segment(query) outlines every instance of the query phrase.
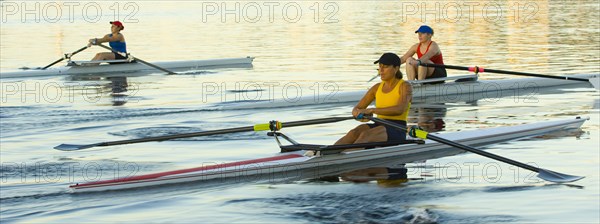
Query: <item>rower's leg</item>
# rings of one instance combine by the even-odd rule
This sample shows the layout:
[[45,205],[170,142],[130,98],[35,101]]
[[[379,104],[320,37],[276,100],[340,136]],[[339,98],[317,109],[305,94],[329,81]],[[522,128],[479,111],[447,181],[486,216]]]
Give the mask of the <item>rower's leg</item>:
[[[428,77],[429,77],[434,73],[435,69],[434,67],[429,67],[419,66],[418,71],[418,79],[420,80],[424,80]],[[429,60],[427,62],[423,62],[421,63],[426,63],[433,64],[433,62]]]
[[[387,134],[386,130],[384,126],[376,126],[378,127],[371,128],[362,132],[356,139],[354,142],[348,143],[346,144],[355,144],[373,142],[382,142],[387,140]],[[347,149],[342,152],[346,152],[360,150],[365,149],[363,148],[354,148],[350,149]]]
[[[384,167],[373,167],[369,168],[351,171],[346,173],[342,173],[340,176],[342,180],[347,181],[351,181],[357,183],[359,183],[368,182],[388,175],[388,168]],[[355,178],[357,177],[362,177],[360,178]]]
[[[115,56],[114,53],[110,52],[104,52],[100,53],[97,53],[93,59],[92,60],[92,61],[107,60],[115,60]],[[94,63],[96,64],[86,64],[89,66],[96,66],[100,64],[98,63]]]
[[407,63],[406,64],[406,69],[407,79],[410,80],[415,80],[417,73],[417,66],[411,65]]
[[370,128],[369,126],[365,124],[362,124],[351,130],[344,136],[338,140],[335,144],[335,145],[346,144],[350,144],[354,143],[359,136],[365,131],[369,130]]
[[386,126],[378,126],[362,132],[358,137],[354,143],[355,144],[373,142],[383,142],[387,140],[387,133],[385,127]]
[[97,53],[93,59],[91,60],[115,60],[115,56],[114,53],[110,52],[104,52],[100,53]]

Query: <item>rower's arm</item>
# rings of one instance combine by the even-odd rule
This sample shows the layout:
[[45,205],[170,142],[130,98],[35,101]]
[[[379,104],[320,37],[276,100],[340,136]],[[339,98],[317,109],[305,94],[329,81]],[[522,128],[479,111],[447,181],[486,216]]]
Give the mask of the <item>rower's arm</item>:
[[430,60],[430,58],[436,55],[440,52],[440,49],[436,42],[432,42],[432,43],[428,52],[426,53],[420,58],[418,59],[422,62],[425,63]]
[[115,35],[111,36],[108,34],[101,38],[97,38],[96,40],[96,44],[108,42],[120,41],[121,41],[121,43],[124,38],[122,34]]
[[419,44],[414,44],[416,45],[411,46],[404,55],[400,58],[401,64],[406,63],[407,60],[415,54],[416,54],[416,48],[418,45]]
[[353,109],[352,113],[355,117],[370,105],[375,99],[375,95],[378,88],[381,83],[378,83],[371,87],[369,90],[357,104]]
[[374,114],[384,115],[391,116],[401,115],[407,109],[408,105],[412,100],[412,87],[409,83],[405,82],[403,82],[401,87],[399,88],[400,96],[400,97],[396,106],[389,107],[383,108],[373,108],[371,109]]

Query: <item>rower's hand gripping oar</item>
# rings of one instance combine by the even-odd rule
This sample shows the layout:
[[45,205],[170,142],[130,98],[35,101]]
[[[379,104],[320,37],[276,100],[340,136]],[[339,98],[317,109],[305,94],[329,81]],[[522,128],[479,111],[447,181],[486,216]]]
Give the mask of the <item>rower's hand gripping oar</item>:
[[140,59],[131,55],[127,55],[122,52],[119,52],[113,49],[102,44],[96,44],[96,45],[104,48],[120,55],[124,57],[128,57],[129,56],[133,58],[133,59],[151,67],[165,72],[169,74],[169,75],[173,74],[177,74],[176,73],[166,69]]
[[259,131],[278,130],[284,127],[292,127],[317,124],[330,123],[337,122],[345,120],[354,119],[354,117],[329,117],[331,118],[326,118],[288,122],[283,123],[276,121],[272,121],[269,123],[259,124],[251,126],[224,129],[207,131],[188,133],[170,135],[153,137],[125,140],[105,142],[84,145],[64,144],[59,145],[53,148],[55,149],[65,151],[75,151],[94,147],[109,146],[129,144],[146,142],[157,141],[162,141],[174,139],[204,136],[252,131]]
[[470,146],[465,145],[430,134],[424,131],[414,127],[407,129],[407,127],[385,120],[369,116],[365,116],[363,117],[379,123],[408,132],[413,137],[424,139],[428,139],[464,150],[483,156],[533,171],[538,173],[538,177],[544,180],[552,182],[561,183],[572,182],[584,178],[583,176],[574,176],[536,167],[526,164],[504,157],[480,150]]
[[65,54],[63,58],[57,60],[46,66],[40,69],[44,70],[66,59],[68,59],[75,55],[76,54],[81,52],[89,48],[89,46],[85,46],[69,54]]
[[427,63],[420,63],[420,66],[429,67],[446,68],[448,69],[463,70],[477,73],[481,73],[485,72],[502,74],[515,75],[536,77],[545,78],[567,80],[589,82],[595,89],[600,90],[600,77],[596,77],[588,79],[572,77],[564,76],[555,76],[539,74],[522,72],[509,71],[503,70],[489,69],[485,69],[482,67],[475,66],[475,67],[456,66],[452,65],[447,65]]

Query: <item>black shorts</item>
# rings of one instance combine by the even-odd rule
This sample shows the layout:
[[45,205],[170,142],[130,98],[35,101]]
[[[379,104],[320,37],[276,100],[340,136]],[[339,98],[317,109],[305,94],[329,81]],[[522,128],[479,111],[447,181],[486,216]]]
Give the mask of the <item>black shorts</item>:
[[[127,59],[127,58],[118,53],[114,52],[113,53],[115,57],[115,60],[120,60]],[[130,63],[128,62],[112,62],[110,63],[108,64],[117,64]]]
[[127,58],[118,53],[114,52],[113,53],[115,57],[115,60],[127,59]]
[[[387,137],[387,142],[391,142],[404,141],[406,140],[406,132],[401,130],[397,128],[386,126],[382,124],[375,123],[373,124],[366,124],[371,128],[372,128],[383,125],[386,129]],[[399,125],[405,126],[407,125],[406,121],[398,120],[388,120],[386,121],[390,121]]]
[[[432,75],[426,78],[427,79],[439,78],[443,78],[447,77],[447,73],[445,68],[440,68],[436,67]],[[446,82],[444,81],[440,81],[438,82],[426,83],[429,84],[438,84]]]
[[393,168],[387,167],[388,175],[388,180],[403,179],[407,179],[407,168],[401,167],[403,168]]

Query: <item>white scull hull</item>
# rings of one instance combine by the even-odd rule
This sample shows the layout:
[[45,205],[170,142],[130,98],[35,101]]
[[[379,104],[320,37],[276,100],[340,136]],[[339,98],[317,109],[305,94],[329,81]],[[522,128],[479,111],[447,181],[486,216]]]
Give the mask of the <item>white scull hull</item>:
[[[423,144],[401,145],[312,157],[303,156],[305,151],[282,153],[275,156],[251,160],[200,167],[117,179],[78,184],[69,187],[75,192],[81,192],[115,190],[171,184],[210,181],[232,178],[255,177],[260,176],[271,179],[276,178],[313,178],[375,166],[393,163],[398,164],[442,157],[457,154],[464,151],[442,144],[428,140]],[[519,125],[449,133],[435,134],[439,137],[471,146],[481,146],[516,139],[539,135],[550,132],[580,127],[587,119],[582,118],[554,121],[550,121]]]
[[[54,68],[49,68],[45,70],[37,69],[9,72],[4,72],[0,73],[0,78],[13,78],[36,77],[67,75],[86,75],[93,74],[137,72],[141,71],[156,70],[156,69],[142,63],[138,62],[136,63],[110,64],[103,64],[95,66],[66,66]],[[234,67],[246,65],[251,65],[254,58],[252,57],[247,57],[243,58],[237,58],[215,59],[199,60],[177,61],[153,62],[149,62],[165,69],[178,70],[194,70],[210,68],[214,67],[219,68]]]
[[[536,100],[537,95],[542,93],[543,88],[556,87],[563,88],[579,88],[594,87],[588,82],[543,78],[520,78],[497,80],[485,80],[458,82],[448,82],[441,84],[417,85],[413,85],[413,103],[425,103],[470,102],[480,99],[498,99],[504,97],[515,97],[519,96],[519,99],[526,101]],[[219,108],[225,110],[274,108],[325,104],[342,103],[356,103],[363,97],[367,90],[357,90],[359,91],[336,92],[327,93],[319,95],[311,95],[291,98],[267,99],[259,101],[247,102],[230,102],[225,105],[220,105]],[[599,74],[583,74],[570,76],[571,77],[590,79],[594,80],[600,76]]]

